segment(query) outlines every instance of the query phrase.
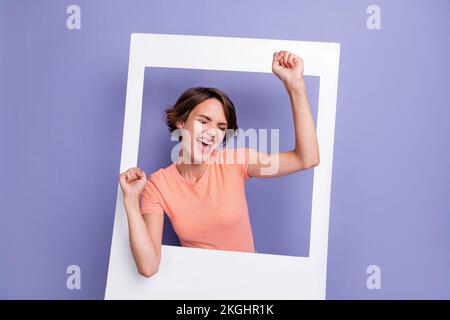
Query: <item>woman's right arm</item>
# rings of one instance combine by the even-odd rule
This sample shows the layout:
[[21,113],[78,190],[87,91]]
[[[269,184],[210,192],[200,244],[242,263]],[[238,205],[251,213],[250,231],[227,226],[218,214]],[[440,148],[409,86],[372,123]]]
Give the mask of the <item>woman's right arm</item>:
[[147,179],[143,170],[136,168],[132,168],[121,174],[119,180],[124,193],[123,200],[128,220],[130,248],[139,273],[146,277],[150,277],[158,271],[161,257],[161,247],[164,216],[164,212],[142,215],[140,207],[140,196]]

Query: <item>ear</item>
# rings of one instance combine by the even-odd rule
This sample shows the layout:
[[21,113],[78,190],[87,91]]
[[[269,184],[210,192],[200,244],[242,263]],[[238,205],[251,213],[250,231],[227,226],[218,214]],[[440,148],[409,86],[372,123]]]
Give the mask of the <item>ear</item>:
[[176,123],[176,127],[179,129],[183,129],[184,125],[184,122],[180,121],[177,121]]

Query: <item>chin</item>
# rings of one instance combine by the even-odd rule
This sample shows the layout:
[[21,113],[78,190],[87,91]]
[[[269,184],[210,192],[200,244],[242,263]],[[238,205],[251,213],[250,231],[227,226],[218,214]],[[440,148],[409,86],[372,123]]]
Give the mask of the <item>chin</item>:
[[192,163],[204,163],[208,161],[211,156],[211,154],[215,151],[213,150],[209,151],[211,152],[206,153],[202,153],[199,151],[193,155],[194,162]]
[[194,146],[194,153],[191,158],[192,160],[193,158],[193,163],[197,163],[198,164],[207,162],[216,149],[216,146],[214,146],[207,150],[203,149],[201,145],[196,143]]

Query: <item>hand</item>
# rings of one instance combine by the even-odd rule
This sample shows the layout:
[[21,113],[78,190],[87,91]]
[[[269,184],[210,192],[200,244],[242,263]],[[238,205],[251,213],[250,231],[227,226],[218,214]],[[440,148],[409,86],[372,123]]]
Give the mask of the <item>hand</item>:
[[135,197],[135,198],[139,197],[147,181],[146,174],[141,168],[133,167],[124,172],[120,174],[119,179],[120,185],[125,197]]
[[294,85],[303,81],[303,59],[297,55],[286,51],[280,51],[274,53],[273,57],[272,66],[272,71],[284,84],[289,86]]

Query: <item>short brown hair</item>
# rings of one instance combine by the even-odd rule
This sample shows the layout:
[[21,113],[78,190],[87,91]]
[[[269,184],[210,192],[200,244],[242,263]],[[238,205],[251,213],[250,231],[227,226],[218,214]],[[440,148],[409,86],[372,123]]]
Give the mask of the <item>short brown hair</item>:
[[[238,129],[236,111],[233,103],[226,93],[216,88],[206,87],[193,87],[184,91],[173,106],[171,106],[165,110],[166,123],[170,133],[171,133],[177,129],[176,122],[179,121],[185,122],[187,120],[190,113],[197,105],[210,98],[215,98],[221,102],[225,115],[227,123],[227,129],[231,129],[234,131]],[[228,135],[228,130],[227,130],[227,134],[224,139],[223,144],[233,135]]]

